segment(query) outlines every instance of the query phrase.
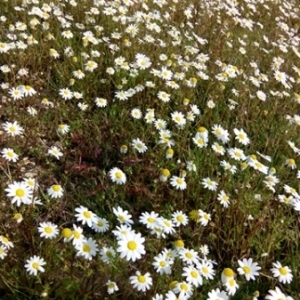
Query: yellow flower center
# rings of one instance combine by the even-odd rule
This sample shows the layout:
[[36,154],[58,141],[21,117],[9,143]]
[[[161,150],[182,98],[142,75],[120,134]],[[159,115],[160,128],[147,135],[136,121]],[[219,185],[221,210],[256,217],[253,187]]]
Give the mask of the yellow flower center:
[[123,222],[126,220],[124,216],[122,215],[120,215],[119,217],[118,215],[118,219]]
[[52,188],[54,192],[59,192],[61,188],[60,189],[60,185],[53,185]]
[[114,289],[114,283],[110,283],[109,285],[108,283],[108,288],[110,289]]
[[16,196],[20,197],[24,197],[25,193],[23,189],[17,189],[16,192]]
[[120,173],[119,171],[115,173],[115,175],[117,179],[121,179],[122,176],[121,171]]
[[181,185],[183,182],[184,181],[180,178],[179,178],[176,180],[177,184]]
[[245,266],[242,268],[245,273],[245,274],[249,274],[251,271],[251,269],[247,266]]
[[127,244],[128,249],[132,251],[134,251],[137,247],[137,246],[136,242],[132,241],[129,241]]
[[179,240],[175,241],[175,246],[179,248],[183,248],[184,246],[184,242],[182,240]]
[[179,222],[183,222],[184,221],[184,217],[181,215],[180,215],[176,217],[177,221]]
[[287,275],[288,272],[286,268],[285,267],[281,267],[280,269],[279,267],[279,271],[281,275]]
[[188,291],[189,289],[188,285],[184,283],[181,283],[180,285],[180,289],[183,291]]
[[89,253],[91,249],[92,248],[88,245],[87,244],[83,245],[83,248],[82,248],[84,252],[85,252]]
[[245,135],[243,133],[239,133],[238,136],[238,138],[242,140],[245,139]]
[[167,150],[167,154],[172,155],[173,155],[174,151],[174,150],[170,148],[168,149]]
[[204,267],[202,267],[202,271],[204,274],[208,274],[209,273],[208,268]]
[[72,236],[72,230],[68,228],[64,228],[62,231],[62,235],[64,238],[68,238]]
[[90,219],[91,217],[91,213],[89,211],[85,211],[83,214],[85,218]]
[[137,279],[139,283],[145,283],[146,281],[146,277],[142,275],[141,275],[137,277]]
[[229,281],[229,285],[232,286],[236,285],[235,284],[235,280],[234,279],[230,279]]
[[81,233],[77,231],[75,231],[73,232],[74,238],[79,239],[80,239],[81,235]]
[[291,165],[295,165],[295,160],[293,159],[289,159],[289,164]]
[[49,234],[53,232],[51,231],[53,231],[51,227],[48,226],[44,228],[45,232]]
[[32,265],[32,266],[34,269],[38,269],[39,268],[39,264],[36,262],[35,261]]
[[103,222],[99,220],[97,223],[98,226],[101,227],[105,224]]
[[201,128],[200,126],[197,130],[198,132],[203,133],[207,131],[207,129],[206,128],[201,126]]
[[148,222],[153,224],[154,222],[155,224],[155,219],[151,217],[150,216],[147,220]]
[[7,154],[8,157],[12,158],[14,155],[15,154],[11,151],[8,151]]
[[162,172],[162,175],[166,177],[170,176],[170,171],[167,169],[162,169],[161,174]]
[[194,256],[189,252],[188,252],[184,255],[189,259],[190,259]]
[[113,256],[112,252],[108,250],[107,252],[106,250],[106,255],[108,258],[112,258]]
[[233,270],[229,268],[225,268],[223,271],[223,274],[227,277],[233,277],[234,275],[234,274]]
[[191,275],[193,278],[197,278],[198,277],[198,273],[196,271],[192,271],[191,274]]
[[164,268],[166,266],[166,262],[164,261],[162,261],[159,263],[160,267]]

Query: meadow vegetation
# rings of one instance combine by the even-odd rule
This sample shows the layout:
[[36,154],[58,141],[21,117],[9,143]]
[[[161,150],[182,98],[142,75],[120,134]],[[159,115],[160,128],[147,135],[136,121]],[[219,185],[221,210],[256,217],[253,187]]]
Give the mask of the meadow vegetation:
[[299,183],[300,123],[300,11],[298,0],[185,0],[0,0],[0,185],[0,294],[2,299],[121,299],[274,300],[300,299],[299,251],[300,205]]

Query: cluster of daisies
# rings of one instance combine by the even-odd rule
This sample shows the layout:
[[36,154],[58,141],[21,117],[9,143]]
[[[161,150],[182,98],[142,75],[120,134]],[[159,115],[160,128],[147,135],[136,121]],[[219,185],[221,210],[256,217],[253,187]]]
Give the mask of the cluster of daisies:
[[[287,99],[299,104],[300,69],[295,61],[290,69],[287,54],[300,58],[298,28],[290,25],[299,18],[299,9],[294,1],[283,1],[273,21],[278,39],[268,33],[260,22],[262,9],[270,18],[274,1],[264,0],[234,1],[201,1],[196,6],[192,1],[166,0],[115,0],[109,1],[99,0],[78,2],[74,0],[54,1],[23,0],[20,6],[13,7],[22,21],[13,21],[10,16],[0,15],[1,30],[0,53],[4,57],[25,56],[38,45],[44,60],[48,60],[52,74],[44,77],[50,70],[38,74],[22,59],[0,66],[3,106],[20,110],[21,114],[13,113],[2,122],[0,135],[6,145],[1,150],[1,169],[9,181],[4,191],[14,207],[23,212],[23,206],[43,205],[44,200],[62,200],[65,192],[63,186],[56,182],[43,193],[36,179],[24,176],[20,181],[14,181],[14,171],[19,169],[22,156],[18,141],[25,142],[30,134],[25,125],[27,119],[43,118],[44,112],[57,114],[66,106],[79,112],[82,121],[93,111],[105,112],[119,108],[136,128],[135,133],[126,133],[126,140],[119,150],[123,157],[130,155],[145,157],[150,152],[156,157],[163,157],[163,161],[155,161],[158,168],[154,182],[175,190],[179,193],[188,189],[195,176],[201,174],[198,186],[215,194],[219,204],[226,209],[232,204],[231,192],[222,181],[247,169],[253,172],[273,198],[296,211],[300,211],[300,194],[277,173],[271,156],[258,152],[250,152],[255,146],[255,136],[251,136],[239,123],[227,129],[219,117],[207,124],[206,114],[210,116],[219,109],[229,114],[243,113],[247,119],[249,101],[262,108],[273,100],[274,106]],[[143,293],[150,291],[158,276],[171,275],[182,265],[181,280],[170,283],[170,289],[152,298],[156,300],[189,299],[200,286],[218,279],[215,261],[209,258],[209,248],[204,244],[197,249],[189,248],[181,238],[173,242],[173,247],[160,249],[153,256],[146,248],[146,238],[165,239],[177,233],[177,229],[189,225],[191,219],[198,226],[208,226],[213,214],[198,207],[188,215],[176,209],[168,219],[155,212],[143,212],[135,223],[130,213],[120,207],[113,208],[118,224],[112,231],[111,245],[100,246],[94,237],[98,234],[107,233],[111,226],[108,221],[81,205],[74,210],[77,223],[65,229],[47,220],[36,225],[39,238],[69,243],[80,259],[91,261],[99,256],[104,265],[122,260],[137,264],[144,258],[151,260],[152,269],[137,268],[129,278],[132,288]],[[256,280],[262,268],[251,258],[243,258],[235,263],[236,271],[226,267],[219,277],[219,287],[208,292],[208,300],[226,300],[235,295],[242,281]],[[50,123],[58,141],[48,141],[38,145],[58,165],[69,154],[61,141],[68,140],[75,126],[61,116],[55,124]],[[219,32],[223,48],[230,53],[238,53],[240,59],[216,58],[214,42],[202,29],[202,18],[216,18],[216,24],[225,26]],[[296,157],[300,154],[300,146],[287,135],[287,143],[293,155],[286,157],[284,168],[300,180]],[[107,184],[130,185],[130,174],[120,167],[112,165],[108,167]],[[293,276],[290,268],[276,260],[269,272],[282,285],[291,283]],[[25,270],[34,277],[47,270],[47,260],[35,254],[24,262]],[[195,158],[211,150],[217,163],[210,175],[200,170]],[[47,98],[49,92],[34,80],[41,77],[47,84],[58,75],[58,85],[54,92],[56,97]],[[0,236],[0,259],[4,259],[15,245],[7,236]],[[283,293],[278,286],[268,292],[266,300],[293,299]],[[300,115],[293,113],[285,116],[292,133],[300,124]],[[112,277],[106,284],[108,294],[114,294],[120,289]],[[96,94],[91,83],[94,75],[101,88]],[[144,225],[145,237],[132,226],[137,223]],[[13,218],[19,223],[23,222],[23,215],[17,211]],[[241,34],[237,36],[231,32],[231,21]],[[208,95],[199,100],[199,86]],[[254,31],[260,38],[256,41],[251,37]],[[121,114],[110,121],[117,122]],[[177,22],[178,14],[184,18]],[[182,151],[183,143],[188,149]],[[78,13],[78,6],[84,14]],[[253,195],[258,200],[261,195]],[[211,177],[218,173],[218,178]]]
[[[98,242],[84,233],[85,226],[90,227],[95,233],[106,233],[109,229],[111,224],[104,218],[98,216],[83,205],[75,209],[75,218],[81,225],[73,224],[72,228],[65,227],[60,230],[56,224],[49,222],[43,222],[39,224],[37,230],[41,238],[61,240],[65,243],[71,243],[77,253],[77,256],[90,261],[98,255],[104,264],[117,263],[119,258],[138,265],[139,260],[150,255],[146,250],[145,243],[146,237],[131,227],[135,223],[130,212],[119,207],[112,209],[118,223],[112,231],[116,242],[111,246],[104,246],[100,249]],[[197,250],[186,246],[184,240],[174,240],[172,248],[164,248],[152,258],[152,269],[147,272],[135,271],[133,275],[129,277],[129,281],[133,288],[142,293],[152,289],[153,281],[158,277],[154,273],[160,276],[171,275],[173,271],[173,265],[180,263],[182,267],[181,281],[174,280],[170,284],[170,290],[164,294],[157,294],[151,299],[189,299],[197,288],[215,278],[216,274],[215,266],[216,262],[209,258],[209,249],[208,245],[203,245]],[[153,211],[141,213],[138,223],[144,225],[150,234],[162,239],[172,236],[178,227],[186,226],[189,221],[188,216],[180,211],[173,213],[171,219],[165,218]],[[237,276],[232,268],[224,268],[219,283],[225,290],[213,289],[208,294],[208,300],[227,300],[231,296],[235,294],[239,287]],[[237,260],[237,273],[248,281],[255,280],[260,274],[261,267],[251,258],[247,259]],[[276,261],[270,271],[274,277],[282,284],[287,284],[291,283],[293,276],[290,268]],[[37,276],[39,272],[44,272],[47,264],[43,257],[35,255],[26,260],[25,269],[30,275]],[[0,235],[0,256],[3,260],[9,249],[14,247],[13,243],[6,237]],[[119,285],[111,279],[106,282],[108,295],[119,291]],[[275,296],[284,295],[278,287],[274,290],[270,290],[266,299],[271,299]]]

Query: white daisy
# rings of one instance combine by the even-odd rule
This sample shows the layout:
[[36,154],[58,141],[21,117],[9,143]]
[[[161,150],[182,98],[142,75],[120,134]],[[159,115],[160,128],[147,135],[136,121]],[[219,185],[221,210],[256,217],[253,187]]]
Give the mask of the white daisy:
[[115,167],[109,171],[109,175],[112,181],[120,185],[126,183],[126,176],[123,171],[118,168]]
[[25,266],[27,272],[31,275],[37,276],[38,271],[40,272],[44,272],[45,270],[43,266],[47,264],[46,263],[43,258],[42,258],[38,256],[34,255],[34,256],[27,260]]
[[78,221],[82,222],[83,225],[87,224],[90,227],[92,227],[93,223],[97,223],[97,217],[93,212],[89,211],[86,207],[82,206],[75,208],[75,210],[77,213],[75,216],[77,220]]

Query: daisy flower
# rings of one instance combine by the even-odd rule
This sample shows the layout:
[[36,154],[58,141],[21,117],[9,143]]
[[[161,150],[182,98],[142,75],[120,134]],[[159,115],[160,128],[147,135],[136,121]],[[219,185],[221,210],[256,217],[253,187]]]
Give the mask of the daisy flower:
[[[15,88],[16,87],[12,88],[9,91],[9,93],[13,100],[18,100],[23,98],[24,96],[24,95],[20,88],[19,87]],[[0,52],[1,54],[1,50]]]
[[206,178],[204,178],[201,183],[202,183],[203,186],[209,190],[214,191],[217,189],[218,183],[214,181],[213,181],[208,177]]
[[58,159],[60,159],[61,156],[63,156],[63,154],[58,147],[54,146],[52,146],[52,147],[48,149],[48,154],[52,155],[53,156]]
[[158,219],[158,225],[162,228],[164,233],[168,234],[172,234],[176,232],[175,231],[174,225],[172,221],[162,217]]
[[114,167],[116,168],[114,168],[109,171],[109,175],[110,177],[113,182],[119,184],[119,185],[127,183],[126,182],[126,176],[123,172],[123,171],[118,168]]
[[95,102],[96,106],[102,108],[102,107],[106,107],[107,105],[107,100],[103,98],[96,97],[95,100]]
[[63,88],[59,90],[59,95],[65,100],[69,100],[73,98],[73,92],[72,92],[67,88]]
[[206,226],[211,219],[211,215],[207,213],[200,209],[198,210],[199,218],[198,223],[201,223],[202,226]]
[[13,149],[9,148],[5,148],[0,152],[2,153],[2,157],[11,162],[17,162],[17,161],[19,158],[19,156],[15,153]]
[[166,182],[168,179],[170,175],[170,171],[167,169],[162,169],[161,172],[161,174],[159,178],[161,182]]
[[202,285],[203,281],[202,277],[201,276],[200,272],[198,269],[191,265],[192,266],[184,267],[183,270],[182,276],[186,278],[184,279],[189,283],[196,287]]
[[230,295],[234,295],[239,287],[239,286],[234,278],[232,278],[228,280],[224,285],[229,296]]
[[274,277],[278,278],[279,282],[283,283],[284,284],[288,284],[292,282],[293,277],[291,269],[287,266],[282,266],[282,264],[281,263],[277,261],[276,263],[272,263],[273,267],[271,270],[272,273]]
[[128,146],[126,145],[121,145],[120,149],[120,153],[122,154],[126,154],[128,150]]
[[209,292],[208,295],[209,298],[206,300],[229,300],[229,296],[227,295],[225,291],[220,291],[220,289],[218,288],[216,289],[214,289]]
[[225,192],[222,189],[219,193],[217,198],[221,205],[226,208],[229,206],[230,202],[229,196],[227,196]]
[[103,218],[96,216],[97,219],[95,223],[92,223],[92,229],[96,231],[97,232],[103,233],[107,231],[109,229],[109,225],[108,221],[104,218]]
[[186,122],[186,119],[182,112],[174,111],[176,112],[171,113],[171,117],[172,119],[175,123],[179,129],[181,129],[185,126]]
[[150,273],[148,272],[143,275],[138,271],[136,271],[136,275],[129,277],[131,285],[132,283],[133,288],[138,289],[136,290],[144,292],[149,289],[152,284],[152,279]]
[[235,139],[239,141],[240,143],[244,145],[248,145],[250,142],[250,140],[247,135],[243,129],[239,129],[235,128],[234,131],[235,135],[236,135]]
[[154,229],[157,224],[159,219],[159,215],[153,211],[150,213],[146,212],[141,214],[141,216],[139,218],[139,222],[145,225],[146,225],[147,228],[152,230],[153,229]]
[[86,239],[83,234],[83,230],[82,228],[77,226],[74,223],[73,225],[73,229],[71,239],[72,237],[72,243],[75,247],[82,244],[82,243],[86,241]]
[[23,96],[32,96],[36,94],[37,93],[31,86],[27,85],[23,85],[19,87],[21,88],[23,94],[25,95]]
[[29,204],[32,202],[33,195],[32,192],[33,192],[31,187],[30,187],[24,182],[14,182],[11,184],[9,184],[8,188],[5,189],[6,193],[7,191],[7,196],[13,198],[11,199],[12,203],[16,203],[18,207],[19,206],[22,204],[20,203]]
[[196,264],[197,269],[200,271],[201,276],[208,280],[209,279],[213,280],[212,279],[214,278],[215,272],[213,268],[213,264],[210,260],[202,259],[200,263]]
[[112,281],[108,280],[106,283],[107,289],[108,294],[113,294],[114,292],[119,290],[119,289],[116,283]]
[[245,275],[247,281],[256,279],[255,276],[259,276],[259,275],[258,271],[262,268],[255,262],[253,262],[252,258],[247,259],[239,260],[238,259],[238,263],[240,267],[237,270],[240,275]]
[[61,185],[56,184],[54,185],[53,185],[49,188],[47,189],[47,193],[50,197],[54,199],[62,197],[64,192],[63,187],[62,189]]
[[268,292],[269,294],[264,298],[267,300],[293,300],[293,298],[289,296],[287,296],[284,294],[282,292],[278,287],[275,287],[275,290],[269,290]]
[[17,121],[16,121],[12,123],[11,122],[7,122],[3,125],[3,129],[5,130],[8,135],[12,136],[16,136],[21,135],[24,131],[24,129],[19,125]]
[[203,148],[207,147],[207,143],[203,138],[198,136],[199,137],[193,137],[192,139],[195,145],[199,148]]
[[152,264],[158,274],[162,275],[163,274],[171,274],[172,270],[171,271],[171,267],[174,262],[174,260],[168,258],[165,254],[161,253],[154,257],[154,261]]
[[138,53],[135,57],[136,57],[136,65],[142,70],[144,70],[150,67],[151,66],[151,62],[149,58],[143,54]]
[[181,211],[177,211],[173,213],[172,214],[172,221],[177,228],[179,226],[182,225],[184,226],[188,224],[188,218],[186,214],[185,214]]
[[230,139],[230,136],[228,131],[226,130],[221,126],[217,124],[212,127],[212,132],[218,140],[219,140],[224,144],[228,143]]
[[197,252],[195,250],[191,249],[184,248],[179,252],[179,256],[182,261],[188,264],[194,264],[199,263],[199,256]]
[[97,217],[93,212],[89,211],[86,207],[82,206],[79,207],[74,210],[78,213],[74,215],[78,221],[82,222],[83,225],[87,224],[90,227],[92,227],[93,223],[97,223]]
[[[178,294],[179,294],[179,299],[184,297],[184,299],[187,299],[191,297],[193,293],[193,286],[189,283],[184,281],[182,282],[178,282],[175,287],[174,290],[175,293]],[[175,299],[177,299],[176,297]]]
[[118,221],[122,224],[124,224],[128,225],[133,224],[132,216],[127,210],[123,210],[119,205],[117,208],[113,208],[113,212],[117,217]]
[[73,237],[73,231],[69,228],[63,228],[61,232],[62,237],[64,238],[64,242],[69,242]]
[[216,142],[210,147],[216,152],[214,153],[216,153],[220,155],[224,155],[225,153],[225,148],[221,145]]
[[136,149],[139,153],[143,153],[147,151],[148,148],[147,147],[138,137],[137,139],[133,139],[132,141],[132,145],[134,149]]
[[187,185],[185,181],[185,178],[184,177],[172,176],[170,180],[170,184],[178,190],[182,190],[186,189]]
[[230,268],[225,268],[222,273],[221,276],[222,283],[224,284],[228,281],[232,279],[234,279],[235,275],[234,271]]
[[70,128],[70,126],[66,124],[59,124],[57,128],[57,132],[61,134],[65,134],[69,132]]
[[77,256],[81,256],[88,260],[92,260],[93,256],[95,256],[98,251],[98,246],[95,241],[91,238],[88,238],[88,239],[84,241],[80,244],[78,244],[75,246],[78,252],[77,251]]
[[7,256],[7,250],[8,252],[7,248],[2,245],[0,245],[0,259],[4,260],[3,259]]
[[131,225],[124,224],[120,224],[122,225],[116,227],[116,230],[114,230],[111,232],[115,235],[116,239],[120,240],[121,239],[125,236],[127,236],[131,233],[135,231],[131,228]]
[[57,230],[57,225],[50,222],[42,222],[44,223],[40,223],[38,229],[39,232],[41,237],[43,237],[47,239],[52,239],[56,237],[59,233],[58,228]]
[[131,261],[135,262],[136,260],[141,258],[146,252],[143,243],[145,242],[145,238],[142,237],[140,233],[129,232],[126,236],[122,236],[122,237],[118,242],[119,247],[117,248],[117,252],[121,252],[120,253],[121,258],[125,258],[127,261]]
[[0,241],[3,246],[7,249],[13,248],[14,246],[12,242],[6,237],[1,235],[0,237]]
[[38,256],[34,255],[34,256],[27,260],[25,266],[26,271],[31,275],[37,276],[38,271],[40,272],[44,272],[45,270],[43,266],[47,264],[46,263],[43,258],[42,258]]
[[131,110],[131,116],[135,119],[141,119],[142,117],[142,113],[140,109],[136,108],[135,108]]
[[108,264],[110,264],[114,259],[116,255],[116,254],[115,250],[111,247],[103,247],[100,251],[100,259],[104,262]]

